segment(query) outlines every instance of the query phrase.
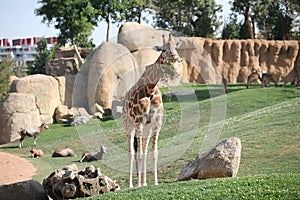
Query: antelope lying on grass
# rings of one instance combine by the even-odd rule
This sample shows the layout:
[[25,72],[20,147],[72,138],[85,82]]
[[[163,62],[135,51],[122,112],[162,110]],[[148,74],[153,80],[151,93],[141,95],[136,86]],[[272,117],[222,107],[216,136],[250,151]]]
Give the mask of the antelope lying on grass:
[[44,155],[43,151],[40,149],[34,149],[32,146],[30,149],[31,156],[34,158],[43,157]]
[[19,147],[21,148],[23,147],[23,143],[25,136],[32,137],[34,137],[34,145],[36,145],[37,135],[38,137],[44,128],[48,129],[48,128],[47,124],[43,123],[38,127],[36,128],[22,129],[19,133],[20,137],[21,136],[20,140],[20,144]]
[[76,157],[76,156],[73,150],[68,147],[63,148],[65,149],[57,149],[54,153],[53,151],[52,157]]
[[101,146],[100,149],[100,151],[87,153],[84,153],[81,158],[79,162],[89,162],[97,160],[103,160],[103,156],[106,152],[107,147],[103,146]]

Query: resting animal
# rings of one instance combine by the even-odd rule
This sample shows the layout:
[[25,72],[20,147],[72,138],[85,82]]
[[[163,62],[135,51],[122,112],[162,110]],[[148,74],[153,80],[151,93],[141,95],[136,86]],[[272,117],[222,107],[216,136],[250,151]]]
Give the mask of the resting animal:
[[31,156],[34,158],[43,157],[44,155],[43,151],[40,149],[34,149],[32,146],[30,149]]
[[76,157],[76,156],[73,150],[68,147],[63,148],[65,149],[57,149],[53,152],[52,157]]
[[34,137],[34,145],[36,145],[37,135],[38,137],[44,128],[48,129],[48,128],[47,124],[43,123],[38,127],[36,128],[22,129],[19,133],[20,137],[21,136],[20,140],[20,144],[19,147],[21,148],[23,147],[23,143],[25,136],[32,137]]
[[84,153],[81,158],[79,162],[89,162],[97,160],[103,160],[103,156],[106,152],[107,147],[106,147],[102,145],[100,148],[100,151],[87,153]]

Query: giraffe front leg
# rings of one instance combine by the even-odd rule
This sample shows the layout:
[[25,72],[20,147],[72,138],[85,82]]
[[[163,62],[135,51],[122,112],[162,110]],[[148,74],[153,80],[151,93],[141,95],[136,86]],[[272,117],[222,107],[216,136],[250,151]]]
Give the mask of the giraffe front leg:
[[143,186],[147,186],[146,176],[147,170],[147,152],[149,140],[150,139],[149,137],[145,137],[144,139],[143,137],[143,150],[142,165],[142,176],[141,185]]
[[128,150],[129,166],[129,188],[133,188],[133,183],[132,178],[133,172],[134,156],[135,152],[134,151],[134,135],[129,135],[128,137],[127,135],[128,146]]
[[137,158],[136,163],[137,161],[137,166],[138,182],[138,187],[141,187],[142,171],[143,154],[142,149],[142,136],[141,134],[138,136],[136,136],[137,142]]
[[152,150],[153,160],[153,164],[154,180],[154,185],[158,185],[158,180],[157,169],[158,153],[157,143],[158,141],[158,134],[154,134],[152,137]]

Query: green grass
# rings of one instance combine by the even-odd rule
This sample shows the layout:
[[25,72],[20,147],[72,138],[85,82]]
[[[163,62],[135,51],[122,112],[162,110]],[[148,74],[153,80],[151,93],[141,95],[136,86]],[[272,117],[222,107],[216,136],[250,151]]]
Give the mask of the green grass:
[[281,175],[275,174],[271,175],[231,178],[213,179],[205,180],[196,180],[185,182],[179,182],[168,184],[162,184],[158,186],[151,186],[140,188],[128,189],[105,194],[100,197],[90,197],[89,200],[104,199],[141,199],[145,200],[147,199],[151,200],[172,199],[199,199],[203,200],[218,199],[287,199],[300,199],[300,174],[285,174]]
[[[299,197],[300,151],[300,127],[299,123],[300,111],[300,89],[295,87],[278,87],[245,89],[245,85],[229,84],[227,95],[222,95],[220,86],[215,85],[184,85],[172,89],[177,90],[195,89],[196,94],[182,97],[173,97],[170,103],[163,96],[165,112],[164,125],[159,136],[159,186],[128,190],[124,190],[115,194],[109,194],[107,198],[137,197],[152,194],[152,199],[157,197],[153,194],[159,194],[157,198],[173,199],[173,190],[176,199],[186,197],[187,199],[196,193],[205,194],[209,199],[225,197],[231,198],[247,198],[242,195],[253,195],[263,195],[254,197],[264,197],[269,199],[270,195],[274,198],[280,199],[280,194],[287,193],[288,197]],[[122,189],[127,188],[128,182],[127,167],[127,145],[121,119],[100,121],[94,118],[87,125],[74,127],[58,124],[52,124],[49,129],[44,131],[38,139],[38,148],[42,149],[46,155],[42,158],[36,159],[29,158],[29,148],[33,143],[33,138],[26,138],[23,149],[18,148],[18,141],[0,146],[0,150],[23,157],[31,161],[38,169],[34,179],[40,182],[56,169],[75,163],[80,170],[92,164],[100,167],[102,172],[112,178],[117,180]],[[198,153],[229,137],[237,137],[241,139],[242,145],[242,152],[240,168],[236,179],[218,179],[178,183],[174,183],[184,164],[189,160],[193,160]],[[93,150],[101,144],[108,146],[108,153],[104,156],[105,160],[101,162],[81,163],[77,162],[84,151]],[[52,152],[57,148],[62,148],[66,146],[71,147],[79,157],[73,158],[51,158]],[[151,171],[148,175],[148,185],[153,184],[153,177]],[[284,184],[292,189],[286,193]],[[262,187],[261,183],[267,184],[269,188]],[[215,188],[211,185],[221,185]],[[197,196],[200,200],[205,197]],[[237,191],[237,196],[232,196]],[[261,180],[258,184],[255,180]],[[278,187],[273,185],[278,183]]]

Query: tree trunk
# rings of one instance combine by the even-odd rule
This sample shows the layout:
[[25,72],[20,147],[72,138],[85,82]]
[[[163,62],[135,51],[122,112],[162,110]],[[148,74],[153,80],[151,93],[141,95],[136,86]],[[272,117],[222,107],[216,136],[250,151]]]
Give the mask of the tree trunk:
[[109,41],[109,37],[110,27],[110,20],[109,13],[106,18],[107,26],[106,39],[107,43]]
[[249,18],[250,17],[249,14],[250,16],[249,12],[249,8],[247,8],[244,15],[245,18],[243,34],[244,35],[244,39],[254,39],[252,26],[250,21]]
[[255,30],[255,17],[253,16],[251,16],[252,27],[253,33],[253,39],[257,38],[256,37]]

